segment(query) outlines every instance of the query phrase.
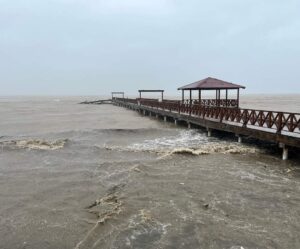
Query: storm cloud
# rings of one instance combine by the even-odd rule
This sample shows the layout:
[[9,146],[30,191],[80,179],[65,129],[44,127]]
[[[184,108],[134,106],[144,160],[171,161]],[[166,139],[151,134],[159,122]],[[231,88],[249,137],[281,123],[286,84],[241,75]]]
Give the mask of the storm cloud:
[[201,1],[191,0],[187,1],[179,0],[69,0],[0,0],[0,86],[2,95],[34,95],[38,94],[55,95],[71,95],[106,94],[113,90],[124,90],[133,95],[138,88],[162,88],[174,96],[177,87],[209,76],[218,78],[247,86],[246,93],[300,93],[300,14],[300,0],[290,0],[286,1],[272,0],[219,0]]

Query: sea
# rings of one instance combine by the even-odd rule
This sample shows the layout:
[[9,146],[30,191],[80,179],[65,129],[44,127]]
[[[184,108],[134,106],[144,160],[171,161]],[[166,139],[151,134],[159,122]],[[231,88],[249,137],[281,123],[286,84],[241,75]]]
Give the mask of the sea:
[[[19,96],[15,97],[0,97],[0,249],[84,249],[88,248],[115,249],[207,249],[300,249],[300,165],[299,150],[291,151],[290,160],[281,161],[281,151],[277,145],[245,138],[241,145],[234,135],[213,131],[212,137],[207,137],[205,130],[198,128],[188,129],[184,126],[176,126],[170,122],[166,123],[153,117],[145,117],[134,111],[108,104],[98,105],[83,105],[78,103],[87,100],[94,100],[101,97],[81,96],[70,97],[56,96]],[[300,113],[300,95],[246,95],[241,98],[241,107]]]

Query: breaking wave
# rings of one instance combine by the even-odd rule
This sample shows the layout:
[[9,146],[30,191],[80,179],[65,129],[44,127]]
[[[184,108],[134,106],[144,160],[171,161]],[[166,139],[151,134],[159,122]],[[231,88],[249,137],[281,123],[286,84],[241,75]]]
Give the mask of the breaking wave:
[[18,140],[6,141],[0,142],[0,145],[3,147],[24,149],[41,150],[55,150],[63,148],[68,140],[66,139],[53,141],[49,141],[36,139],[31,139],[29,140]]
[[259,150],[256,148],[243,145],[229,144],[222,144],[210,143],[212,144],[205,145],[200,148],[195,149],[189,148],[177,148],[169,152],[168,155],[175,154],[182,154],[199,155],[203,155],[216,153],[229,154],[240,154],[251,153],[255,153]]
[[150,140],[146,140],[140,143],[136,143],[126,146],[105,146],[104,148],[108,150],[114,150],[136,152],[148,152],[160,154],[164,156],[175,154],[204,155],[209,154],[219,153],[228,154],[235,154],[254,153],[258,152],[258,148],[252,146],[248,146],[244,144],[240,144],[233,142],[224,141],[216,138],[209,138],[204,134],[200,132],[193,130],[185,130],[180,132],[175,136],[161,137],[154,139]]
[[169,149],[181,147],[196,147],[209,143],[209,142],[214,140],[214,138],[209,138],[204,134],[195,130],[181,130],[178,134],[171,136],[164,137],[164,136],[156,138],[157,139],[146,140],[141,143],[131,144],[133,145],[127,146],[130,148],[134,150],[139,150],[164,149],[168,148]]

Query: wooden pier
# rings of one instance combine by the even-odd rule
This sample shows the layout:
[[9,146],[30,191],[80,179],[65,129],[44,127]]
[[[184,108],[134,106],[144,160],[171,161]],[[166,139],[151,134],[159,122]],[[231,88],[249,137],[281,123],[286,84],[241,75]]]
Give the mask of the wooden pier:
[[128,99],[115,98],[112,102],[116,105],[128,108],[149,116],[162,117],[164,121],[170,121],[175,123],[182,122],[186,123],[189,128],[194,125],[203,127],[207,129],[207,135],[211,136],[213,130],[218,130],[232,133],[236,135],[240,143],[243,136],[252,137],[260,140],[278,143],[283,150],[283,158],[285,161],[288,157],[288,147],[296,147],[300,148],[300,114],[294,113],[288,113],[238,108],[212,107],[192,105],[166,101],[160,102],[156,100]]
[[78,104],[99,104],[97,105],[104,104],[112,104],[112,100],[114,99],[116,95],[121,95],[124,100],[124,94],[126,93],[122,92],[111,92],[111,99],[98,100],[90,101],[85,101]]
[[101,100],[89,101],[85,101],[78,104],[99,104],[97,105],[104,104],[111,104],[113,103],[112,99],[104,99],[106,100]]
[[[134,99],[126,98],[112,98],[113,104],[135,110],[145,115],[160,117],[165,121],[171,121],[175,123],[182,122],[186,123],[190,129],[192,125],[206,128],[208,137],[212,135],[213,130],[217,130],[232,133],[236,135],[238,142],[242,142],[242,137],[250,137],[264,141],[276,143],[283,149],[282,160],[288,159],[288,151],[289,147],[295,147],[300,148],[300,113],[294,113],[273,111],[250,109],[240,108],[239,102],[240,96],[240,89],[245,89],[244,86],[235,84],[209,77],[207,78],[179,88],[182,92],[182,100],[173,100],[163,99],[163,94],[161,99],[151,99],[139,98]],[[203,90],[207,91],[214,90],[216,94],[214,99],[202,99],[202,92]],[[236,98],[228,98],[228,90],[236,91]],[[139,93],[144,92],[158,92],[163,93],[163,90],[139,90]],[[189,98],[185,99],[184,91],[189,91]],[[197,91],[197,98],[193,99],[193,91]],[[225,92],[225,98],[221,98],[221,91]]]

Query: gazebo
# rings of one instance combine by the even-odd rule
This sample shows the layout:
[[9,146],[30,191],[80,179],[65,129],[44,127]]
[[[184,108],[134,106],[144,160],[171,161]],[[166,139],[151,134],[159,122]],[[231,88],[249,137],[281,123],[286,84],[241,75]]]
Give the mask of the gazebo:
[[113,100],[114,98],[114,96],[117,95],[121,95],[124,100],[124,94],[126,93],[122,92],[111,92],[112,98]]
[[139,99],[142,99],[142,93],[161,93],[161,98],[163,102],[164,94],[164,90],[138,90],[139,94]]
[[[224,107],[230,107],[239,108],[239,100],[240,88],[245,89],[245,86],[235,84],[214,78],[209,77],[202,80],[183,86],[177,89],[182,91],[182,102],[192,104],[205,106]],[[215,99],[202,99],[202,91],[207,91],[207,90],[211,91],[212,90],[216,92]],[[236,98],[228,99],[228,90],[236,90]],[[193,100],[192,96],[192,91],[198,91],[198,98]],[[189,99],[185,100],[184,95],[185,91],[189,91]],[[225,90],[225,98],[221,99],[221,91]]]

